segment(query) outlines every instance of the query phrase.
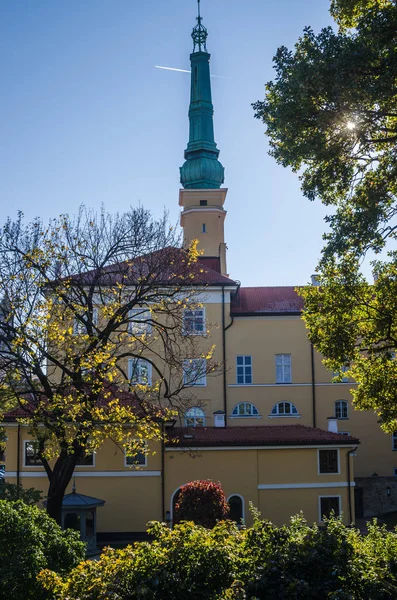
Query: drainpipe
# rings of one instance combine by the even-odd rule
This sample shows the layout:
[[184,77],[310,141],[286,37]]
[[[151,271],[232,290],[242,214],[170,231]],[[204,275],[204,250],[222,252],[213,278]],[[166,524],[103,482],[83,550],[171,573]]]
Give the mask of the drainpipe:
[[164,423],[162,423],[161,428],[162,432],[161,445],[161,506],[162,520],[164,523],[166,519],[165,510],[165,452],[164,429]]
[[16,476],[17,484],[17,499],[19,499],[20,493],[20,474],[21,442],[21,426],[18,422],[17,431],[17,474],[16,472],[17,478]]
[[314,348],[312,343],[310,343],[311,353],[311,366],[312,400],[312,414],[313,426],[315,429],[316,425],[316,391],[315,384],[316,386],[315,377],[315,369],[314,352]]
[[225,416],[225,428],[227,425],[227,391],[226,368],[226,340],[225,317],[225,288],[222,284],[222,349],[223,357],[222,355],[223,365],[223,408]]
[[349,525],[352,525],[353,521],[352,510],[351,489],[351,483],[350,478],[351,480],[350,458],[351,454],[355,452],[356,451],[358,447],[356,447],[347,452],[347,470],[348,492],[348,503],[349,521]]
[[[226,367],[226,331],[233,325],[235,317],[231,316],[231,320],[229,324],[225,327],[225,288],[222,284],[222,334],[223,356],[223,408],[225,415],[225,427],[227,427],[227,390]],[[242,283],[238,281],[236,296]]]

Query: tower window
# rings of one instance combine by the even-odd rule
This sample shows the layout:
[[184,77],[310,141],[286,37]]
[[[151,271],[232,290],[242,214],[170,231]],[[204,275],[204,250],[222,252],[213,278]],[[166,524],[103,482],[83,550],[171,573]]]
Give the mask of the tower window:
[[200,200],[200,206],[207,206],[208,203],[207,200]]
[[206,233],[207,232],[206,229],[206,224],[204,224],[206,223],[202,224],[202,233]]

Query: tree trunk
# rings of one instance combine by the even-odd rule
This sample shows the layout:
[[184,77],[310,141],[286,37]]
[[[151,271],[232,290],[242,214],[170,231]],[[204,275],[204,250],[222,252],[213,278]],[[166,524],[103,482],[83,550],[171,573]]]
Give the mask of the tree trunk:
[[60,526],[62,522],[62,504],[66,489],[73,475],[74,470],[82,451],[78,451],[73,454],[69,454],[65,451],[63,449],[57,459],[52,472],[49,485],[47,501],[47,513],[56,520]]

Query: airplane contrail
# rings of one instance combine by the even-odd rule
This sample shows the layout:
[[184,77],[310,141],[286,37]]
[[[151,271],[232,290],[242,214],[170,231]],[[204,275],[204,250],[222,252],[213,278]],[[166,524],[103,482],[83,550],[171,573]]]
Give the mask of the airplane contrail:
[[[186,73],[191,73],[191,71],[189,70],[180,69],[171,67],[155,65],[155,68],[160,69],[172,71],[174,71]],[[214,78],[219,78],[226,79],[226,77],[214,75],[211,74],[210,76]]]

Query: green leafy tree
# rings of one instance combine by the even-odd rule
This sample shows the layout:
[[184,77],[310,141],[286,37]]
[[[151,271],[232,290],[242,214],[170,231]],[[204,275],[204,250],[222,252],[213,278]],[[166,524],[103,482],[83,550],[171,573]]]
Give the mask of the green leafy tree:
[[175,522],[186,521],[193,521],[195,524],[210,528],[214,527],[217,522],[228,518],[230,510],[224,493],[220,483],[209,480],[196,480],[181,487],[179,493],[177,502],[175,506]]
[[[304,315],[312,342],[328,360],[327,366],[337,372],[347,365],[359,386],[352,394],[357,407],[376,409],[386,430],[397,430],[397,380],[395,374],[394,354],[397,348],[397,306],[394,301],[397,281],[397,254],[395,250],[397,231],[397,5],[394,0],[333,0],[330,10],[339,26],[338,30],[329,27],[316,34],[308,27],[293,49],[279,48],[274,59],[276,74],[275,80],[267,84],[265,100],[254,104],[255,116],[264,122],[270,145],[270,152],[280,164],[300,174],[303,193],[311,200],[318,199],[333,209],[326,219],[330,227],[319,268],[321,287],[301,290],[306,306]],[[361,264],[369,252],[381,253],[387,257],[373,262],[376,283],[370,286],[361,274]]]
[[149,543],[138,543],[123,550],[106,549],[98,561],[85,561],[65,577],[47,570],[40,575],[40,580],[56,600],[104,600],[112,597],[139,600],[179,600],[184,597],[193,600],[322,600],[328,598],[335,600],[389,600],[397,595],[397,535],[374,523],[368,525],[368,535],[362,536],[358,530],[344,526],[341,520],[332,518],[321,528],[309,525],[301,515],[292,518],[289,525],[278,527],[269,522],[255,518],[253,527],[239,531],[235,524],[229,521],[223,521],[209,529],[186,522],[169,529],[165,524],[153,523],[148,530],[154,539]]
[[[62,216],[45,225],[39,220],[25,224],[21,214],[15,222],[9,219],[0,231],[0,334],[1,393],[10,405],[18,406],[18,414],[37,441],[36,450],[48,476],[47,510],[60,524],[62,500],[78,460],[99,448],[105,439],[111,438],[132,456],[146,448],[142,441],[162,438],[162,422],[178,411],[184,412],[192,397],[191,389],[197,379],[216,370],[217,365],[212,358],[213,348],[204,335],[200,344],[184,332],[184,310],[199,307],[200,292],[206,286],[204,269],[197,261],[198,254],[194,245],[187,251],[181,249],[179,235],[164,217],[156,221],[141,207],[120,215],[96,214],[82,207],[77,217]],[[193,368],[186,378],[186,357],[202,359],[204,374]]]
[[0,500],[16,501],[20,500],[28,505],[37,504],[43,499],[41,491],[34,488],[23,488],[23,486],[9,483],[4,480],[0,480]]
[[14,503],[0,500],[0,600],[44,600],[52,598],[37,579],[39,572],[43,569],[49,569],[61,575],[65,575],[85,557],[85,544],[79,540],[79,534],[71,530],[62,531],[55,521],[48,516],[46,512],[34,506],[28,506],[22,502]]

